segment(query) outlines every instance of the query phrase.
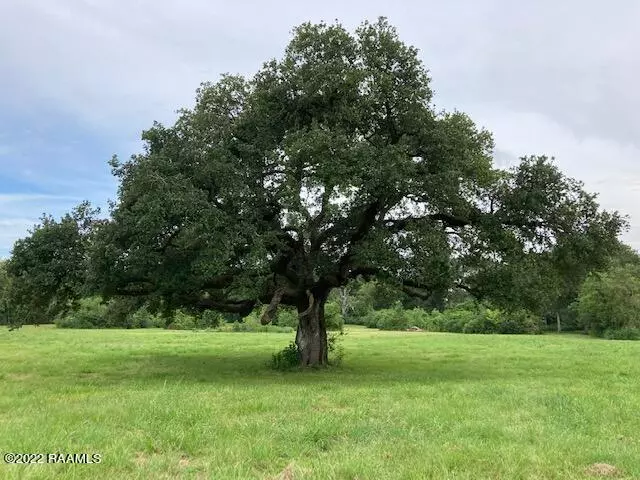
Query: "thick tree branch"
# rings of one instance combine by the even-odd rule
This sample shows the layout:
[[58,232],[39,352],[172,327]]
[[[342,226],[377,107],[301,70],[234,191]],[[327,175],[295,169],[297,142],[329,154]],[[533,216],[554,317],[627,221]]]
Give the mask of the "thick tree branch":
[[351,267],[347,276],[350,279],[357,278],[358,276],[362,276],[366,278],[369,278],[376,275],[380,274],[381,270],[377,267],[361,266]]
[[152,284],[148,283],[144,286],[138,285],[128,285],[125,287],[117,287],[111,292],[105,292],[105,297],[106,295],[129,296],[144,296],[153,293],[154,289]]
[[444,225],[452,228],[463,227],[472,223],[471,221],[465,218],[443,213],[438,213],[417,217],[407,217],[400,219],[383,221],[386,228],[393,232],[399,232],[405,230],[409,225],[425,222],[441,221]]
[[401,288],[403,292],[410,296],[417,297],[426,300],[430,298],[433,294],[433,290],[425,286],[409,280],[403,280]]
[[338,265],[338,278],[342,280],[347,278],[348,272],[353,255],[353,247],[365,237],[375,222],[377,214],[382,206],[382,201],[378,198],[369,205],[362,214],[358,225],[350,237],[348,242],[347,251],[340,259]]
[[480,298],[481,296],[479,291],[460,282],[456,282],[454,285],[455,287],[465,291],[477,298]]
[[[382,201],[378,198],[373,201],[362,211],[358,217],[358,221],[356,225],[350,227],[353,231],[347,243],[350,245],[359,241],[363,238],[373,225],[377,215],[382,207]],[[343,223],[335,224],[330,227],[319,234],[311,247],[311,251],[317,251],[324,242],[329,238],[338,233],[350,229]],[[352,218],[349,215],[347,222]]]
[[309,225],[310,229],[310,238],[312,246],[317,245],[317,240],[319,235],[318,230],[322,224],[325,219],[328,212],[330,198],[333,191],[333,186],[326,186],[322,195],[320,210],[316,216],[312,218]]
[[309,304],[307,309],[299,314],[299,317],[304,317],[308,315],[309,315],[313,308],[314,302],[314,297],[313,293],[309,290],[307,290],[306,293],[308,297],[309,301]]
[[207,280],[202,284],[201,288],[205,290],[208,289],[220,289],[225,288],[231,285],[235,278],[236,274],[225,274],[212,277]]
[[273,319],[276,313],[278,307],[285,293],[285,287],[279,287],[275,292],[268,306],[262,314],[260,318],[261,325],[266,325],[270,323]]
[[168,248],[172,245],[173,241],[179,236],[182,231],[182,226],[176,225],[172,231],[166,235],[162,244],[152,250],[157,253],[164,254]]
[[541,227],[545,227],[545,222],[534,220],[518,219],[505,217],[501,218],[495,214],[488,214],[475,211],[466,217],[443,213],[438,213],[426,215],[418,217],[406,217],[401,219],[385,220],[384,225],[388,230],[395,233],[403,231],[411,225],[423,222],[439,221],[447,227],[454,228],[458,228],[470,225],[476,225],[482,221],[482,218],[493,219],[500,225],[506,226],[536,228]]
[[214,309],[214,310],[232,313],[237,313],[246,316],[254,309],[256,302],[252,300],[224,301],[216,300],[209,298],[202,298],[197,304],[198,307],[202,309]]
[[281,254],[279,258],[271,267],[271,271],[275,274],[283,276],[291,285],[296,286],[299,284],[300,280],[299,276],[296,271],[289,266],[292,259],[292,255]]

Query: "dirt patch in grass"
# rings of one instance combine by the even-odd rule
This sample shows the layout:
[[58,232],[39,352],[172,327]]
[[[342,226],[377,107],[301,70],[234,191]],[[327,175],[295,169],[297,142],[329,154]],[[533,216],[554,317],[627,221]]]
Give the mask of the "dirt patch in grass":
[[142,466],[146,465],[149,461],[149,457],[146,453],[142,452],[136,452],[134,461],[138,466]]
[[279,474],[272,478],[272,480],[294,480],[297,478],[304,478],[300,477],[296,474],[298,469],[293,462],[290,462]]
[[621,473],[620,469],[612,465],[604,463],[594,463],[585,469],[585,473],[590,476],[609,477],[614,477],[620,475]]

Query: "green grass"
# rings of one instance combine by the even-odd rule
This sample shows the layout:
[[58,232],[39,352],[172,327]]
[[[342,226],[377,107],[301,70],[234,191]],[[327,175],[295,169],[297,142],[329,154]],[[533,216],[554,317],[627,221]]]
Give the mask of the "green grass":
[[620,478],[640,478],[640,343],[607,341],[578,336],[489,336],[376,331],[351,327],[343,342],[346,352],[342,366],[322,371],[275,372],[268,367],[269,358],[292,339],[292,334],[133,330],[63,330],[42,326],[0,331],[0,452],[29,452],[102,453],[103,463],[90,465],[0,465],[0,479],[62,478],[79,479],[233,478],[374,479],[560,479],[589,478],[584,469],[597,462],[612,464],[620,470]]

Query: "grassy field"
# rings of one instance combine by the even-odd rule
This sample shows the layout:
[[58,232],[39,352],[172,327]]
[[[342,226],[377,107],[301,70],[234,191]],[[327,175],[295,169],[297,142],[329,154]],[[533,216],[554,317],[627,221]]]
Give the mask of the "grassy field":
[[589,468],[594,462],[615,465],[618,478],[640,478],[640,342],[613,342],[578,336],[490,336],[377,331],[351,327],[343,341],[346,353],[342,366],[324,371],[276,372],[267,367],[271,354],[289,343],[292,334],[222,333],[152,330],[63,330],[42,326],[0,331],[0,452],[28,452],[101,453],[101,464],[0,465],[0,478],[140,479],[183,478],[241,479],[264,478],[298,479],[550,479],[597,478]]

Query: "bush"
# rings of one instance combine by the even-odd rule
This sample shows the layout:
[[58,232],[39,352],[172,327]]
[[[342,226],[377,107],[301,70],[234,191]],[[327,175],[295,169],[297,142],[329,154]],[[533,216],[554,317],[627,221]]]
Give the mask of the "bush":
[[222,316],[217,312],[213,310],[205,310],[196,321],[196,326],[199,328],[215,328],[219,327],[223,320]]
[[[586,279],[581,288],[577,300],[573,306],[573,310],[577,313],[580,325],[587,331],[596,336],[604,336],[607,331],[613,332],[640,328],[640,279],[640,266],[633,264],[614,266],[606,272],[599,274],[592,274]],[[616,333],[609,333],[613,335],[619,335]]]
[[371,310],[362,321],[368,327],[384,330],[403,330],[415,327],[425,330],[442,332],[487,334],[498,333],[542,333],[542,323],[541,319],[524,310],[508,313],[475,304],[466,305],[440,312],[434,311],[430,313],[421,308],[414,308],[410,310],[404,310],[400,304],[396,304],[392,309]]
[[101,302],[100,297],[89,297],[81,300],[77,309],[55,319],[54,323],[60,328],[77,328],[82,329],[103,328],[111,326],[107,322],[107,305]]
[[186,313],[179,310],[175,312],[171,321],[166,328],[173,330],[191,330],[196,329],[197,325],[197,319],[193,316]]
[[405,323],[407,324],[407,328],[416,327],[427,330],[433,330],[432,325],[430,321],[430,314],[425,310],[419,307],[415,307],[410,310],[404,310]]
[[463,333],[465,326],[476,319],[478,315],[478,312],[472,310],[454,309],[446,310],[442,312],[433,313],[437,319],[434,323],[438,327],[438,331],[456,333]]
[[281,306],[278,310],[276,318],[274,324],[283,327],[289,327],[297,330],[298,322],[298,314],[297,310],[291,307],[287,307]]
[[491,334],[498,333],[500,320],[500,312],[488,309],[476,315],[476,316],[465,324],[463,328],[463,333],[474,334]]
[[63,317],[59,317],[54,320],[54,324],[59,328],[91,329],[98,328],[90,320],[83,316],[68,315]]
[[[271,364],[274,369],[281,370],[289,370],[298,367],[300,363],[300,358],[297,346],[292,340],[285,349],[272,355],[272,360]],[[344,356],[344,349],[341,343],[343,332],[331,334],[327,336],[327,346],[329,357],[329,364],[337,366],[342,363]]]
[[[298,324],[298,314],[295,309],[288,307],[279,307],[278,312],[271,324],[262,325],[259,318],[265,306],[260,309],[256,309],[248,315],[240,322],[238,321],[219,327],[218,330],[222,331],[245,332],[260,332],[283,333],[290,333],[296,331]],[[344,323],[344,319],[340,313],[339,306],[331,302],[327,302],[325,309],[325,321],[328,330],[342,330]]]
[[54,323],[60,328],[79,328],[83,329],[98,328],[155,328],[164,327],[164,320],[158,316],[151,314],[145,306],[140,307],[140,299],[114,299],[104,304],[99,297],[89,297],[81,300],[77,309],[57,318]]
[[[279,306],[275,317],[269,326],[287,327],[295,331],[298,326],[298,313],[296,309],[288,306]],[[325,305],[325,322],[327,330],[336,330],[341,331],[344,324],[344,319],[341,313],[340,306],[335,302],[327,302]],[[254,326],[248,331],[263,331],[259,319],[262,313],[268,306],[264,306],[259,310],[255,310],[244,319],[244,323],[252,324]],[[235,327],[238,328],[246,328],[244,327]]]
[[281,351],[273,354],[272,357],[272,368],[279,370],[288,370],[299,366],[300,362],[300,359],[297,347],[294,342],[290,342],[290,344]]
[[612,340],[640,340],[640,328],[621,328],[619,329],[609,329],[604,332],[604,338]]
[[149,312],[147,307],[145,306],[139,309],[127,316],[127,328],[164,328],[166,321],[159,315],[153,314]]
[[526,310],[518,310],[513,312],[506,312],[501,314],[499,319],[497,333],[506,334],[537,334],[542,333],[544,326],[543,327],[542,317],[537,316]]
[[343,330],[339,333],[335,333],[328,335],[327,340],[327,345],[329,356],[329,363],[338,367],[342,362],[345,354],[343,345],[342,344],[342,337],[344,334]]
[[[324,313],[326,329],[329,330],[333,330],[342,331],[344,324],[344,319],[342,315],[340,305],[336,302],[327,302],[325,305],[325,311]],[[297,321],[296,324],[297,327]]]
[[247,332],[256,331],[257,327],[253,326],[246,321],[244,322],[234,322],[231,326],[231,331],[236,332]]
[[417,327],[421,329],[437,330],[433,324],[433,320],[430,316],[430,314],[421,308],[417,307],[410,310],[405,310],[402,306],[400,302],[397,302],[391,309],[370,310],[362,321],[363,324],[371,328],[377,328],[383,330],[404,330],[413,327]]
[[131,317],[143,305],[140,299],[132,297],[128,297],[124,298],[114,298],[107,303],[106,311],[104,315],[104,324],[109,327],[117,327],[132,328],[133,321]]

